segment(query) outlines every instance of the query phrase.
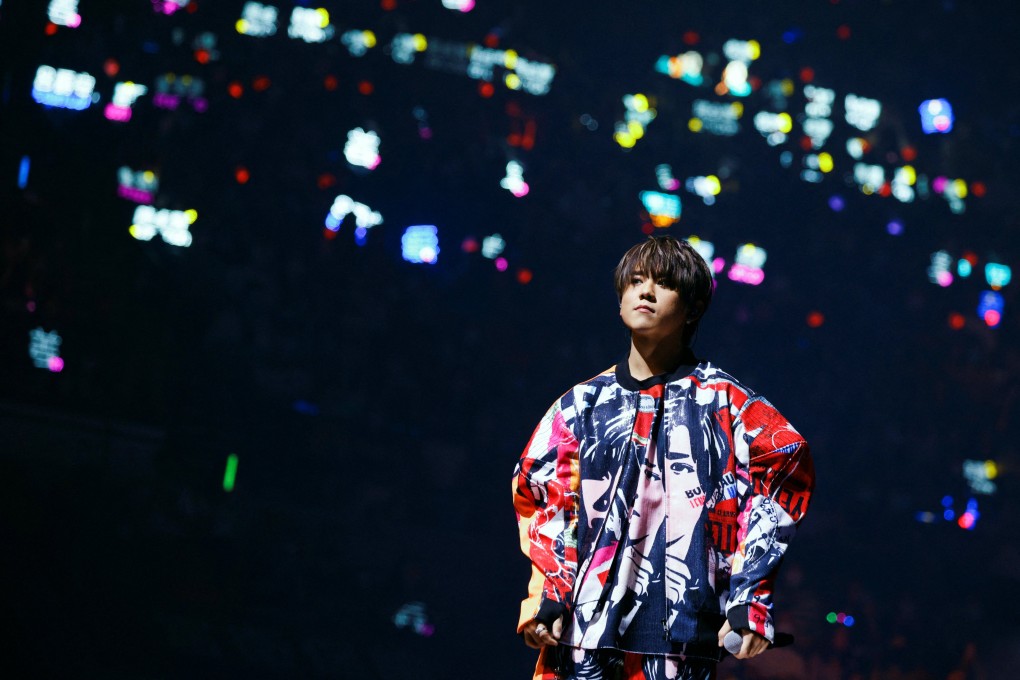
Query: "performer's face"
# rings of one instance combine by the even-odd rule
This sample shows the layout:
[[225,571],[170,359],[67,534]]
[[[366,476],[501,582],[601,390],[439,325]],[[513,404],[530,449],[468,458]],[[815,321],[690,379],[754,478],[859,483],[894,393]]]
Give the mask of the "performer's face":
[[639,270],[635,270],[621,297],[620,315],[624,323],[633,334],[657,340],[682,335],[682,331],[687,318],[686,308],[678,291],[668,287]]

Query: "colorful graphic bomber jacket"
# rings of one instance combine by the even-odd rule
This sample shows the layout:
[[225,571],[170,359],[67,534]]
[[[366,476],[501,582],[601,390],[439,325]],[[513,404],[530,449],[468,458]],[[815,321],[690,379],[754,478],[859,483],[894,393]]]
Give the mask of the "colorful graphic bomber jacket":
[[548,624],[565,614],[561,644],[584,649],[610,648],[647,654],[674,654],[718,658],[717,633],[726,617],[734,629],[747,628],[773,640],[772,586],[780,561],[807,507],[814,484],[814,470],[807,443],[769,402],[708,362],[697,363],[692,354],[675,372],[641,381],[630,376],[627,361],[573,388],[552,405],[537,427],[514,472],[513,491],[522,548],[534,566],[528,598],[523,602],[518,632],[533,618]]

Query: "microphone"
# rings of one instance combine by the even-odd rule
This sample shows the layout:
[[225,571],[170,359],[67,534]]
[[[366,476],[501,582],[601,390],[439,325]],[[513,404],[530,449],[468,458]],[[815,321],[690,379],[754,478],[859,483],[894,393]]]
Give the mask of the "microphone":
[[[732,630],[723,638],[723,647],[732,655],[736,655],[741,651],[743,636],[737,631]],[[769,644],[769,648],[787,646],[792,644],[794,640],[793,635],[786,633],[776,633],[773,643]]]

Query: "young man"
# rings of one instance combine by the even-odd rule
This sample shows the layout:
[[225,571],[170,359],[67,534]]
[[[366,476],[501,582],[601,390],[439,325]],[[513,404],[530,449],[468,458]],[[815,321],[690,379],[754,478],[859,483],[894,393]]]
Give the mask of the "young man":
[[528,599],[523,602],[518,630],[529,646],[541,649],[535,679],[707,680],[713,677],[725,635],[732,630],[743,636],[738,658],[754,657],[773,641],[772,586],[784,552],[807,506],[815,480],[808,444],[770,403],[712,364],[695,358],[688,346],[712,299],[713,281],[707,262],[686,242],[663,236],[636,245],[623,256],[614,273],[621,318],[632,334],[629,356],[616,366],[570,390],[553,404],[537,427],[516,468],[513,485],[522,549],[534,564]]

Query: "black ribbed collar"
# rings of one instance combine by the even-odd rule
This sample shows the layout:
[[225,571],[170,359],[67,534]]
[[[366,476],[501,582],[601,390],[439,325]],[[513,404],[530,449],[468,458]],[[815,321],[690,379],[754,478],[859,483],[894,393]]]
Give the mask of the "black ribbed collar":
[[616,365],[615,372],[617,382],[625,389],[633,391],[641,391],[656,385],[663,384],[686,377],[691,374],[699,362],[691,350],[688,347],[681,357],[679,365],[673,370],[664,374],[655,375],[643,380],[637,380],[630,373],[628,360],[629,353]]

